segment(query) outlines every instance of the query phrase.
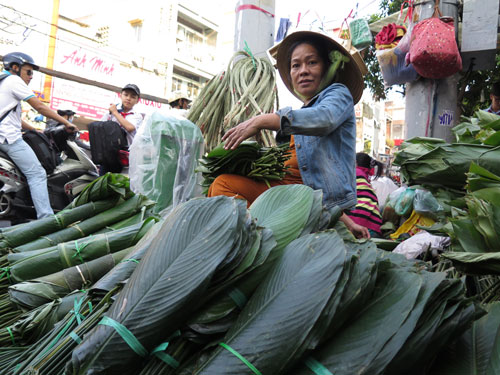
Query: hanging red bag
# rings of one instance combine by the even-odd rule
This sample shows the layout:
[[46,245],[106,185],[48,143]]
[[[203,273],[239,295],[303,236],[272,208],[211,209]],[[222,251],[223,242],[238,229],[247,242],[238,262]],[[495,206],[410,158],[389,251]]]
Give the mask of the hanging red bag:
[[440,20],[441,13],[439,9],[439,0],[436,0],[434,13],[431,18],[425,19],[416,24],[413,30],[412,39],[409,53],[407,57],[414,67],[418,74],[425,78],[438,79],[449,77],[462,69],[462,61],[455,38],[455,31],[452,17],[444,17]]

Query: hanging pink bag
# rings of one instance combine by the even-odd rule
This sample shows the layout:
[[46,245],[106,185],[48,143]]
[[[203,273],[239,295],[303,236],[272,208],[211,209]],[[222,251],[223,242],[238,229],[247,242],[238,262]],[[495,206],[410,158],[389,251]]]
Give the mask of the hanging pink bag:
[[456,73],[462,69],[462,61],[455,38],[455,33],[453,21],[452,17],[444,17],[440,20],[439,0],[436,0],[434,13],[432,17],[421,21],[414,26],[410,50],[407,57],[419,75],[426,78],[439,79],[448,77]]

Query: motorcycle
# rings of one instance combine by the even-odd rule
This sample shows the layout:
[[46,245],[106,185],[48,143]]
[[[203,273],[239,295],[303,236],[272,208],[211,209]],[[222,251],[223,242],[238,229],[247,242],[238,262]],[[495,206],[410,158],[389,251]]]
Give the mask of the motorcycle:
[[[99,176],[97,168],[87,154],[86,145],[78,139],[78,133],[68,134],[63,125],[47,129],[43,132],[51,141],[58,154],[58,162],[52,173],[48,174],[47,181],[50,203],[55,213],[62,210],[91,182]],[[36,212],[33,205],[27,181],[25,177],[5,152],[0,151],[0,219],[11,219],[12,224],[28,219],[36,219]]]

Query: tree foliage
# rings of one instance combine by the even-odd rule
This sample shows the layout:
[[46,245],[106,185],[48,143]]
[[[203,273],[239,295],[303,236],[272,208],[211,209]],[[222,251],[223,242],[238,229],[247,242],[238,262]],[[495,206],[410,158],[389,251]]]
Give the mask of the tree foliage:
[[[490,105],[489,92],[492,82],[500,80],[500,54],[497,54],[495,68],[490,70],[472,71],[461,72],[461,77],[457,86],[458,95],[457,99],[463,116],[472,116],[476,110],[486,108]],[[365,81],[375,100],[386,100],[389,88],[384,88],[384,83],[375,52],[376,52],[374,44],[363,51],[363,56],[369,72],[365,77]],[[371,15],[368,20],[369,23],[375,22],[389,15],[399,11],[404,0],[380,0],[379,13]],[[404,86],[393,86],[393,89],[404,94],[406,88]]]

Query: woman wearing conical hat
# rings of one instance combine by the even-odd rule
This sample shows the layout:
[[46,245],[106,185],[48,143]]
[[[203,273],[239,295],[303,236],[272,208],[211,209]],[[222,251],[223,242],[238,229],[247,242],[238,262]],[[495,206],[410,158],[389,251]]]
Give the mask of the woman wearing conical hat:
[[[244,122],[229,130],[223,137],[226,149],[234,149],[244,140],[254,136],[263,129],[273,130],[290,137],[290,147],[292,156],[286,164],[290,172],[283,180],[270,182],[271,185],[304,183],[314,189],[323,189],[323,202],[327,209],[338,206],[346,211],[356,206],[355,146],[356,140],[356,123],[354,109],[354,104],[360,100],[364,86],[361,70],[352,57],[340,44],[324,34],[308,31],[301,31],[290,34],[279,45],[277,53],[277,67],[283,81],[290,92],[304,103],[301,109],[294,110],[290,107],[279,109],[276,113],[259,115]],[[250,204],[269,187],[264,182],[256,181],[246,177],[226,174],[217,177],[209,189],[208,196],[225,195],[245,199]],[[340,218],[356,237],[369,237],[368,230],[352,221],[347,215],[343,214]]]

